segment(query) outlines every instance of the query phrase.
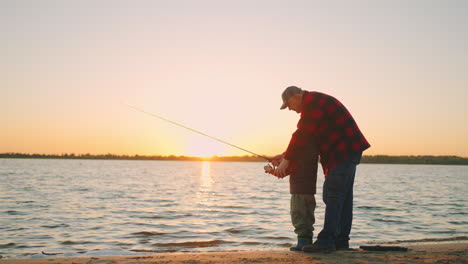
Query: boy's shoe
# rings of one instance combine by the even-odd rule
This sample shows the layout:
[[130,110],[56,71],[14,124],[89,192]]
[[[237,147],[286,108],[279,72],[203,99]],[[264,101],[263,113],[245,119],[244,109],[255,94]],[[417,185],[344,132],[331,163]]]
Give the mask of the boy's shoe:
[[298,237],[298,241],[296,246],[290,247],[290,251],[302,251],[303,247],[312,244],[312,237]]
[[329,253],[337,251],[335,245],[328,246],[326,245],[322,245],[320,244],[316,241],[314,244],[306,246],[303,247],[303,251],[306,252],[325,253]]

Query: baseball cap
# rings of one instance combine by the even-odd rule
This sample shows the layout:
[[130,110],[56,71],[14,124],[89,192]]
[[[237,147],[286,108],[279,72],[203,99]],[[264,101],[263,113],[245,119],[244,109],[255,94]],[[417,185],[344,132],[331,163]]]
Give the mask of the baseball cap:
[[285,109],[287,106],[288,100],[293,96],[303,91],[299,88],[295,86],[289,86],[283,91],[282,96],[283,103],[280,109]]

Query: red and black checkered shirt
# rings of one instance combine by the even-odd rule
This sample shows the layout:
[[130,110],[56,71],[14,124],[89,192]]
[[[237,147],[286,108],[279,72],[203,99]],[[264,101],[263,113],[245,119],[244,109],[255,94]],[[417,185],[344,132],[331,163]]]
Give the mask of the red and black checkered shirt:
[[321,162],[325,176],[327,175],[329,170],[333,168],[348,158],[351,153],[356,152],[360,152],[370,147],[370,145],[360,130],[352,116],[342,103],[333,97],[323,93],[306,91],[303,96],[301,117],[297,125],[297,129],[293,134],[288,147],[285,153],[285,159],[292,161],[300,159],[304,152],[309,140],[314,139],[317,143]]

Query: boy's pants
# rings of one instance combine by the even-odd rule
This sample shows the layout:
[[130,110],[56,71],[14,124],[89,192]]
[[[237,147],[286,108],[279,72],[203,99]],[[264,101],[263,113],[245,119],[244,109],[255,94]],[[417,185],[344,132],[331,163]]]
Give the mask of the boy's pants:
[[314,213],[316,205],[315,196],[312,194],[291,194],[290,210],[291,220],[293,225],[295,228],[294,232],[301,237],[313,237],[314,226],[315,220]]

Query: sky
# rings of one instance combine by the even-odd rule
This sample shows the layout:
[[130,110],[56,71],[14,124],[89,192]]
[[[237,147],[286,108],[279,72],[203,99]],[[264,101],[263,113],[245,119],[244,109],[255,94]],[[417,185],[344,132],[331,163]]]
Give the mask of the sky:
[[161,116],[258,154],[275,155],[285,151],[300,116],[292,111],[280,110],[282,92],[287,86],[296,85],[306,90],[327,93],[339,99],[352,114],[371,146],[363,155],[454,155],[468,157],[468,1],[294,1],[257,0],[85,1],[42,1],[0,0],[0,153],[11,152],[55,154],[69,153],[209,156],[250,154],[132,109],[126,103]]

